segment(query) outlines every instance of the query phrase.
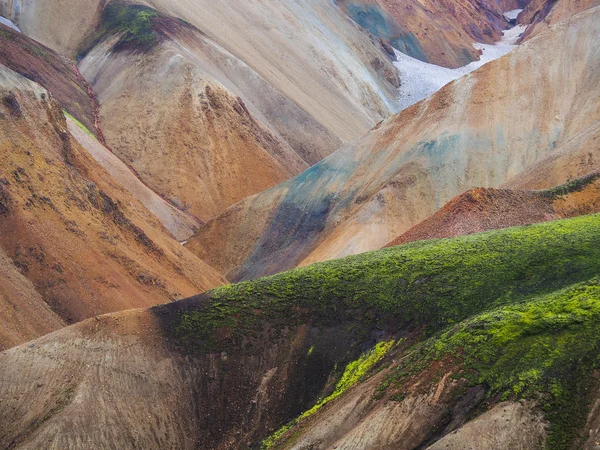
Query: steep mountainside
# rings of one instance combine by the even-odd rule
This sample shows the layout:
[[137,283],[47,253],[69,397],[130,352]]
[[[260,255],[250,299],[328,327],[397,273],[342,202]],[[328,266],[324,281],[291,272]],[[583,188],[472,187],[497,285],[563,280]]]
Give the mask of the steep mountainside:
[[259,280],[219,288],[204,295],[155,308],[108,315],[72,326],[0,354],[0,446],[18,449],[59,447],[219,449],[276,448],[467,448],[475,435],[480,448],[534,448],[545,441],[547,448],[565,448],[585,430],[590,443],[597,439],[595,428],[585,426],[587,410],[590,424],[597,422],[597,411],[589,407],[598,394],[593,390],[599,340],[600,215],[596,215],[446,240],[422,242],[319,264]]
[[[236,205],[205,225],[187,245],[195,253],[233,280],[246,279],[313,262],[379,248],[433,213],[456,195],[476,186],[496,187],[512,179],[538,161],[547,168],[574,164],[578,177],[590,173],[598,159],[600,128],[600,48],[596,44],[600,38],[600,8],[594,8],[552,27],[507,55],[448,85],[431,97],[387,120],[363,138],[337,152],[293,179]],[[568,181],[557,172],[549,187]]]
[[69,114],[67,118],[69,131],[86,150],[124,187],[147,208],[158,217],[162,224],[181,242],[193,234],[200,224],[198,220],[173,206],[152,191],[139,180],[136,174],[116,157],[112,152],[99,142],[89,130],[93,130],[98,139],[103,140],[103,136],[98,124],[98,105],[94,90],[84,79],[74,65],[65,58],[59,56],[54,51],[11,29],[0,24],[0,59],[5,66],[46,88]]
[[536,35],[548,28],[548,26],[552,25],[583,11],[600,5],[600,0],[532,0],[524,9],[520,14],[518,18],[518,23],[528,25],[523,37],[525,39]]
[[524,7],[529,0],[516,0],[500,1],[494,0],[426,1],[416,2],[407,0],[336,0],[354,21],[402,52],[418,59],[446,67],[459,67],[478,59],[479,51],[472,46],[473,42],[490,43],[498,41],[502,36],[501,31],[506,28],[507,22],[502,13],[511,10]]
[[2,326],[0,330],[0,350],[10,348],[61,328],[66,324],[58,317],[44,301],[33,285],[19,270],[0,248],[0,322]]
[[60,56],[50,49],[5,25],[0,24],[0,62],[7,67],[31,80],[36,82],[48,89],[59,102],[65,108],[90,130],[99,135],[96,118],[98,105],[91,87],[79,73],[74,63],[65,58]]
[[[26,33],[62,53],[85,58],[80,64],[81,71],[99,94],[102,127],[109,147],[126,163],[136,170],[143,182],[176,206],[206,220],[247,196],[259,192],[300,172],[349,141],[358,137],[395,110],[398,76],[389,56],[377,40],[368,36],[328,0],[313,0],[305,2],[264,0],[259,2],[173,0],[145,2],[150,8],[117,1],[112,2],[59,0],[21,2],[16,0],[3,9]],[[66,7],[76,18],[51,24],[49,17],[58,17]]]
[[600,212],[600,174],[596,172],[585,177],[554,188],[542,191],[534,191],[476,188],[454,198],[432,216],[412,228],[393,241],[388,246],[399,245],[419,240],[453,237],[513,226],[530,224]]
[[[189,296],[225,282],[224,278],[178,244],[156,218],[106,172],[68,132],[66,120],[58,103],[46,90],[5,67],[0,66],[0,205],[0,247],[21,274],[31,282],[44,301],[63,320],[68,323],[91,317],[97,314],[135,307],[149,306]],[[40,318],[38,299],[27,300],[28,294],[24,289],[22,298],[24,303],[17,305],[13,312],[22,323],[30,323],[33,328]],[[47,326],[52,329],[57,320],[47,320]]]

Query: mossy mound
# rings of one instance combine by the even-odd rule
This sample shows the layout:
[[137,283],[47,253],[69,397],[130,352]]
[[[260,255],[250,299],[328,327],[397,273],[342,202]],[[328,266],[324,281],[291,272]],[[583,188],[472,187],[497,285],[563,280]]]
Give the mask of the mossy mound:
[[81,59],[97,44],[112,36],[119,35],[119,39],[113,48],[114,51],[148,51],[155,47],[160,41],[160,34],[155,25],[156,20],[162,16],[157,11],[146,6],[116,2],[112,2],[105,7],[102,13],[100,24],[94,33],[84,41],[76,58]]
[[[401,401],[402,383],[428,368],[430,364],[451,355],[456,365],[456,376],[477,385],[484,385],[492,398],[533,398],[538,400],[551,424],[548,448],[568,448],[584,420],[600,343],[600,288],[596,277],[600,276],[600,214],[558,221],[500,230],[456,238],[420,242],[313,265],[261,279],[218,288],[201,296],[178,303],[165,329],[168,335],[188,352],[201,353],[245,348],[249,345],[267,345],[281,336],[281,332],[306,324],[318,329],[338,328],[364,344],[363,356],[354,352],[355,364],[349,362],[347,369],[369,359],[374,331],[380,332],[383,339],[417,336],[412,347],[404,345],[392,348],[388,353],[398,360],[411,353],[380,388],[383,397]],[[289,436],[288,430],[320,409],[321,400],[265,441],[265,446],[277,446]],[[336,387],[322,398],[328,402],[343,394],[347,388],[337,389],[346,374],[332,368],[338,379]],[[365,378],[380,364],[377,358],[351,385]],[[320,352],[318,345],[313,342],[308,352]]]
[[533,297],[525,302],[498,308],[470,319],[408,350],[408,356],[381,386],[380,390],[402,390],[403,384],[426,369],[434,362],[452,356],[459,371],[454,375],[468,378],[472,385],[484,384],[488,390],[488,396],[500,396],[501,400],[528,398],[538,400],[550,423],[547,449],[569,449],[584,423],[594,383],[594,372],[600,365],[600,277],[595,278],[551,293]]
[[204,295],[205,306],[199,308],[197,298],[181,304],[178,318],[169,329],[180,342],[193,342],[196,350],[204,347],[208,350],[216,345],[216,329],[228,328],[231,342],[240,342],[262,328],[265,321],[276,327],[287,327],[309,322],[318,325],[346,323],[360,329],[377,327],[398,330],[406,327],[419,328],[430,334],[494,307],[520,302],[532,296],[550,292],[589,278],[600,273],[600,214],[529,226],[513,228],[451,239],[424,241],[318,264],[261,279],[218,288]]

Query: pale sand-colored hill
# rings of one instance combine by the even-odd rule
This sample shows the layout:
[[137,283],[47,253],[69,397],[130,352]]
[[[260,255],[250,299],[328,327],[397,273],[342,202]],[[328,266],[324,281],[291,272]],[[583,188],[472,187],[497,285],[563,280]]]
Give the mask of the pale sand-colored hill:
[[[64,321],[68,323],[85,319],[101,313],[162,303],[195,294],[225,282],[224,278],[177,243],[154,215],[108,174],[68,132],[67,123],[57,102],[45,89],[0,65],[1,126],[0,131],[0,182],[1,194],[0,247],[21,274],[31,282],[45,303]],[[30,323],[33,329],[39,322],[39,313],[25,304],[14,309],[15,323]],[[24,326],[22,338],[28,338],[32,335]],[[52,328],[56,322],[49,319],[46,324]],[[48,330],[37,327],[39,334]],[[23,290],[23,301],[28,297]]]
[[[509,54],[446,86],[431,97],[387,120],[364,137],[291,180],[236,205],[203,227],[188,244],[188,248],[234,280],[251,278],[314,262],[379,248],[429,216],[455,196],[474,187],[499,187],[535,164],[569,165],[560,158],[583,162],[574,175],[581,176],[593,170],[600,151],[598,123],[600,119],[600,49],[596,44],[600,36],[600,8],[593,8],[559,24],[531,39]],[[557,176],[547,188],[568,180]]]
[[[147,2],[151,18],[141,37],[156,33],[159,42],[152,48],[112,48],[126,27],[135,21],[132,15],[115,27],[117,9],[136,9],[124,2],[70,1],[16,2],[4,5],[4,13],[20,25],[24,33],[71,57],[85,57],[79,64],[81,71],[97,92],[100,102],[100,122],[109,148],[138,174],[145,184],[175,206],[203,220],[210,219],[232,204],[294,176],[351,140],[357,138],[395,110],[399,81],[397,72],[381,43],[349,20],[341,10],[328,0],[313,0],[306,2],[264,0],[260,2],[167,1]],[[65,8],[69,10],[69,18],[55,22]]]

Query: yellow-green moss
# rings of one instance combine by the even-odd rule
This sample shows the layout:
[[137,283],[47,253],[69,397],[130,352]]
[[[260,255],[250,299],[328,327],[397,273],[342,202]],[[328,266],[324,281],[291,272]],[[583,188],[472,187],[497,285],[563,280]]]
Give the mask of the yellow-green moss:
[[348,364],[345,369],[332,394],[322,399],[310,409],[301,414],[300,416],[284,426],[262,442],[262,449],[267,450],[273,448],[278,442],[280,438],[301,421],[313,415],[321,408],[325,405],[338,397],[351,387],[360,381],[387,353],[393,346],[395,341],[391,340],[378,343],[374,348],[360,356],[360,358]]
[[77,126],[89,135],[95,139],[96,139],[96,136],[84,125],[77,118],[72,115],[67,111],[63,109],[63,114],[67,117],[71,119]]

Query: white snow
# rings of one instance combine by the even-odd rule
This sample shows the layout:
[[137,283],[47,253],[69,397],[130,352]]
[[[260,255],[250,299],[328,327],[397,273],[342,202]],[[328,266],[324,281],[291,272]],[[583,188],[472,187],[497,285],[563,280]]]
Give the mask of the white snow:
[[523,10],[524,9],[516,9],[505,12],[503,15],[509,21],[516,20],[518,16]]
[[398,103],[399,101],[400,111],[431,95],[448,83],[479,68],[489,62],[503,56],[516,47],[516,43],[526,27],[522,24],[504,31],[502,39],[495,44],[488,44],[474,43],[474,47],[483,51],[480,59],[460,68],[450,69],[421,61],[395,50],[397,61],[394,63],[400,72],[401,85]]
[[2,16],[0,16],[0,23],[1,23],[9,27],[18,32],[21,32],[19,28],[10,20]]

